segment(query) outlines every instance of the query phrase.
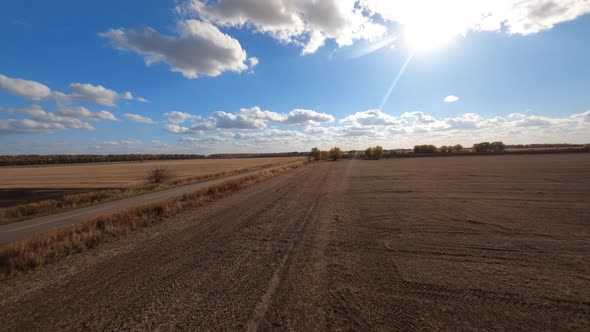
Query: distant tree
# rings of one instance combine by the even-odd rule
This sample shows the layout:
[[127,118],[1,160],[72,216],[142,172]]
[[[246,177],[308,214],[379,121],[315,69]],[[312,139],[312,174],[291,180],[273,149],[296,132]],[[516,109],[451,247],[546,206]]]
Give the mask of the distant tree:
[[439,153],[440,152],[445,153],[451,152],[450,147],[445,145],[444,145],[438,148]]
[[320,151],[320,160],[327,160],[331,157],[330,156],[328,151]]
[[320,151],[317,147],[313,147],[315,148],[312,148],[310,154],[309,153],[309,158],[314,160],[316,161],[320,160]]
[[380,146],[378,145],[373,148],[373,157],[375,160],[379,160],[379,159],[383,158],[384,152],[383,153],[383,148]]
[[334,147],[330,149],[329,154],[329,159],[335,161],[341,158],[342,156],[342,152],[339,147]]
[[490,147],[490,143],[488,142],[480,142],[482,143],[477,143],[473,145],[473,148],[475,152],[492,152]]
[[383,148],[380,146],[376,146],[374,147],[370,147],[365,150],[365,155],[366,159],[373,160],[378,160],[382,158],[384,153],[383,152]]
[[436,146],[432,145],[416,145],[414,148],[414,153],[436,153],[437,151],[437,150]]
[[463,149],[462,145],[458,144],[457,143],[454,147],[453,145],[453,152],[461,152]]
[[149,171],[147,178],[147,180],[151,183],[158,184],[162,183],[170,178],[170,174],[169,170],[163,167],[158,166]]
[[505,144],[500,141],[499,141],[491,143],[487,142],[483,142],[475,144],[473,146],[474,151],[477,152],[499,153],[505,151]]
[[504,152],[505,150],[505,145],[504,143],[500,141],[496,141],[491,143],[491,149],[494,150],[492,151],[497,153],[501,152]]
[[368,147],[365,151],[365,157],[366,159],[371,160],[373,159],[373,149],[370,147]]

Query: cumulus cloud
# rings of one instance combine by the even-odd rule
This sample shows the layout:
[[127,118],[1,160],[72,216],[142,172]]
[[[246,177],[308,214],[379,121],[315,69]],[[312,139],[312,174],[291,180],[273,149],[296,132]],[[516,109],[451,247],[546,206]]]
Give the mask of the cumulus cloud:
[[578,119],[582,121],[582,122],[586,122],[590,123],[590,111],[587,111],[579,114],[571,115],[572,119]]
[[20,120],[12,119],[8,119],[6,120],[0,120],[0,134],[4,135],[9,134],[31,134],[52,133],[56,131],[65,129],[65,126],[59,123],[52,123],[36,121],[31,119],[24,119]]
[[[130,100],[134,99],[130,92],[117,93],[117,92],[104,87],[100,85],[96,86],[89,84],[73,83],[68,86],[71,94],[66,96],[69,98],[94,103],[106,106],[115,106],[118,99],[123,99]],[[63,95],[59,97],[63,97]]]
[[286,124],[299,125],[309,126],[318,125],[321,123],[329,123],[335,120],[333,116],[329,114],[325,113],[320,113],[312,110],[302,109],[295,109],[286,114],[283,120],[277,122]]
[[[209,121],[205,121],[199,116],[181,112],[172,112],[163,114],[171,124],[164,129],[172,133],[181,134],[189,132],[203,131],[219,129],[262,129],[266,128],[268,122],[290,125],[305,126],[313,126],[334,121],[334,117],[330,114],[317,112],[312,110],[300,109],[294,109],[287,113],[279,113],[263,110],[257,106],[250,108],[242,108],[239,113],[230,113],[222,111],[215,112],[209,117]],[[193,125],[189,127],[177,126],[189,119],[193,121]]]
[[208,144],[212,144],[225,142],[228,140],[224,138],[217,136],[208,136],[206,137],[199,138],[189,137],[183,137],[179,139],[178,138],[178,143],[182,145],[193,145]]
[[176,134],[187,134],[189,133],[194,134],[203,134],[203,131],[199,129],[195,128],[190,128],[171,124],[167,124],[164,126],[164,130],[171,133]]
[[11,78],[0,74],[0,89],[3,89],[13,94],[21,96],[26,98],[32,100],[38,101],[51,95],[51,90],[46,86],[40,83],[33,81],[17,78]]
[[126,113],[122,116],[129,120],[140,123],[149,124],[153,124],[155,123],[151,118],[142,116],[138,114],[136,114]]
[[193,19],[179,21],[176,30],[177,36],[164,35],[149,27],[136,30],[119,28],[100,33],[102,37],[107,38],[115,48],[134,52],[144,57],[144,61],[148,65],[160,62],[164,62],[168,64],[173,72],[178,72],[187,78],[193,79],[202,76],[217,76],[227,71],[236,72],[241,72],[249,68],[248,63],[257,64],[257,59],[248,60],[246,53],[237,40],[222,32],[212,24]]
[[504,29],[509,33],[527,35],[550,29],[557,24],[571,20],[590,12],[590,2],[586,0],[507,0],[503,1],[491,0],[453,0],[445,1],[429,0],[407,1],[373,0],[363,0],[362,5],[370,14],[378,15],[386,20],[433,33],[444,33],[464,34],[469,31],[500,31]]
[[348,123],[358,127],[369,126],[386,126],[391,125],[396,126],[406,122],[402,119],[400,119],[387,114],[379,110],[368,110],[363,112],[358,112],[354,114],[348,116],[341,120],[342,123]]
[[95,128],[90,124],[79,119],[73,117],[57,115],[51,112],[47,112],[41,107],[37,105],[33,105],[26,108],[10,110],[8,112],[15,114],[20,114],[29,116],[34,120],[42,122],[46,122],[58,124],[62,125],[66,128],[75,129],[79,129],[94,130]]
[[177,11],[184,17],[196,17],[221,27],[249,28],[256,32],[269,35],[284,43],[291,43],[301,46],[303,55],[315,53],[328,40],[334,40],[338,46],[349,46],[356,40],[364,39],[372,41],[382,39],[388,32],[387,24],[393,23],[402,25],[408,30],[446,38],[472,31],[505,31],[511,34],[527,35],[550,29],[557,24],[571,20],[590,12],[590,0],[451,0],[447,1],[429,0],[405,1],[377,0],[271,0],[264,1],[250,0],[187,0],[177,7]]
[[444,97],[444,102],[448,103],[452,103],[458,101],[460,98],[456,96],[452,95],[451,95]]
[[168,121],[169,122],[173,124],[179,124],[184,122],[188,120],[199,120],[203,119],[200,116],[187,113],[183,112],[174,111],[172,112],[164,113],[164,117],[166,117]]
[[215,122],[215,128],[226,129],[259,129],[266,128],[266,124],[261,120],[254,117],[250,117],[245,114],[240,113],[236,114],[219,111],[211,115]]
[[354,40],[363,39],[371,40],[380,37],[387,31],[386,27],[376,22],[364,14],[363,8],[359,6],[357,0],[270,0],[266,1],[246,0],[219,0],[214,2],[201,0],[190,0],[178,7],[178,11],[186,15],[196,15],[219,26],[228,27],[250,27],[257,32],[267,34],[285,43],[293,43],[303,46],[302,54],[309,54],[313,53],[324,44],[327,39],[333,40],[340,46],[351,45]]
[[78,118],[82,118],[91,120],[96,121],[106,120],[111,121],[119,121],[111,112],[105,111],[93,112],[82,106],[67,106],[59,105],[58,108],[58,113],[61,115]]

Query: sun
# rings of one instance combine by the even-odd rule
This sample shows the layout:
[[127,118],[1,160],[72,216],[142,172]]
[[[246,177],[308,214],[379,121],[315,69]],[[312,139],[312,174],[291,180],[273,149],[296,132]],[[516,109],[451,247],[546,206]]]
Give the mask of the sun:
[[415,52],[420,52],[427,51],[442,47],[449,43],[452,39],[460,35],[465,36],[467,29],[470,25],[469,15],[462,10],[459,10],[455,7],[446,6],[441,2],[431,6],[429,11],[420,10],[420,3],[415,4],[408,13],[408,17],[402,24],[402,32],[407,45]]
[[442,47],[455,37],[460,34],[455,27],[440,25],[435,26],[430,24],[409,24],[404,27],[404,38],[407,44],[413,51],[422,52]]

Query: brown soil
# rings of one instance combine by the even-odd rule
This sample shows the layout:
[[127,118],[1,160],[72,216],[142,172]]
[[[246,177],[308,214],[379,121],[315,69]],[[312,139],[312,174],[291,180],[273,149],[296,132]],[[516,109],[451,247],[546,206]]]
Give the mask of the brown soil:
[[101,247],[26,274],[14,276],[0,283],[1,330],[291,330],[428,330],[439,329],[462,330],[484,329],[505,330],[589,330],[590,322],[590,155],[550,155],[323,162],[304,167],[250,188],[208,206],[189,211],[174,220],[118,239]]

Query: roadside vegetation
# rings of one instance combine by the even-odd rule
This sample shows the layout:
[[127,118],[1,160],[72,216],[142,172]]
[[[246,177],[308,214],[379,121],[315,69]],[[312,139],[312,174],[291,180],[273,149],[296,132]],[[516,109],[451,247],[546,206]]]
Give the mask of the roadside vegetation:
[[120,189],[98,190],[89,192],[66,195],[59,199],[51,199],[4,208],[0,208],[0,224],[6,224],[23,220],[61,212],[77,208],[87,207],[92,205],[134,196],[151,192],[213,179],[269,167],[280,165],[282,163],[271,163],[258,166],[241,169],[233,171],[208,174],[173,180],[169,169],[164,167],[158,166],[148,171],[143,184]]
[[137,229],[147,227],[164,221],[187,209],[199,206],[219,199],[232,193],[287,171],[301,167],[305,163],[297,163],[232,180],[226,181],[214,186],[160,202],[130,209],[110,216],[100,217],[91,221],[64,227],[20,241],[6,245],[0,248],[0,276],[7,276],[20,271],[26,271],[70,255],[96,246],[120,235],[125,234]]

